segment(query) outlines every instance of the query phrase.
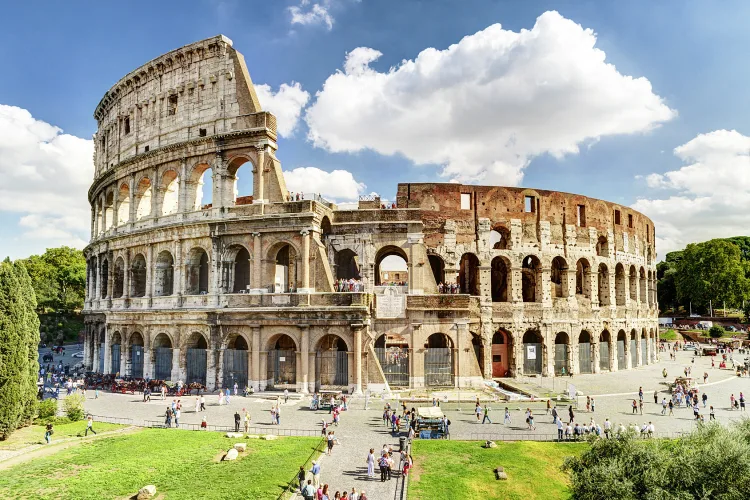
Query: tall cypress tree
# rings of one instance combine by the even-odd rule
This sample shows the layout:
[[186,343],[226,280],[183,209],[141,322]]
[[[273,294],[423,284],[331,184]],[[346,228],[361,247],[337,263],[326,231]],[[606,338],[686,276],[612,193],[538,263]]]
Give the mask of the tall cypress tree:
[[37,303],[31,279],[22,261],[15,261],[14,270],[19,282],[19,294],[22,304],[23,342],[27,356],[27,374],[25,378],[26,384],[22,393],[22,424],[31,423],[36,413],[36,407],[37,379],[39,371],[38,354],[38,347],[40,339],[39,327],[40,323],[36,311]]

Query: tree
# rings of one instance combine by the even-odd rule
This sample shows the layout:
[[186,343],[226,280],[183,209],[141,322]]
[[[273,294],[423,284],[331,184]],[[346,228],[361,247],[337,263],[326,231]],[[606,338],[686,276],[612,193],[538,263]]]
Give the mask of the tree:
[[22,263],[11,264],[3,261],[0,265],[0,439],[6,439],[16,428],[29,422],[33,418],[36,408],[37,348],[39,340],[39,323],[35,312],[36,300],[30,279]]
[[682,251],[669,252],[665,257],[665,260],[657,264],[657,294],[658,302],[662,311],[672,308],[673,312],[677,312],[678,307],[682,304],[678,300],[675,278],[677,271],[677,267],[682,258]]
[[23,260],[29,272],[37,297],[38,307],[43,312],[50,309],[62,312],[82,309],[85,296],[86,278],[86,261],[81,251],[70,247],[63,247],[47,249],[43,255],[39,256],[35,255]]
[[722,327],[718,326],[712,326],[709,330],[709,336],[712,338],[720,338],[722,337],[724,333],[724,329]]

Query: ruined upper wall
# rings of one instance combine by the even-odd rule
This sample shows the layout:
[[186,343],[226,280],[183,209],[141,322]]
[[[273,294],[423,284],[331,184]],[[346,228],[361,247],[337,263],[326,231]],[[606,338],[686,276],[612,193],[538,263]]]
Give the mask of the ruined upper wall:
[[227,133],[234,130],[261,127],[268,128],[275,135],[275,118],[269,114],[251,116],[262,111],[242,55],[233,48],[231,40],[220,35],[190,44],[160,56],[126,75],[106,93],[96,108],[94,115],[98,123],[98,130],[95,136],[95,152],[94,157],[97,177],[107,169],[138,154],[192,139]]
[[[632,251],[633,244],[638,241],[642,252],[648,246],[655,256],[654,242],[655,235],[653,222],[646,216],[628,207],[601,200],[564,192],[508,187],[466,185],[450,183],[407,183],[398,185],[397,203],[399,208],[418,208],[423,210],[422,216],[425,234],[439,239],[446,219],[457,221],[456,234],[457,242],[471,241],[475,238],[479,219],[488,218],[492,227],[510,229],[511,219],[520,220],[524,231],[524,239],[533,240],[538,234],[539,221],[549,221],[551,243],[563,244],[567,226],[595,228],[600,235],[607,236],[609,232],[613,232],[615,249],[622,251]],[[581,238],[588,240],[588,234],[577,230]],[[468,195],[468,209],[465,196],[462,208],[462,195]],[[579,206],[583,207],[581,220],[579,220]],[[619,211],[619,223],[615,220]]]

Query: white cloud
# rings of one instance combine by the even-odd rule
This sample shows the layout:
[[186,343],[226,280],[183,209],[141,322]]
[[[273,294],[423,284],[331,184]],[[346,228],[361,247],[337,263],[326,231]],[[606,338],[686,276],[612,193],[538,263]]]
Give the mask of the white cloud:
[[302,110],[310,99],[310,93],[303,89],[299,82],[292,82],[291,86],[284,83],[279,86],[279,90],[275,93],[271,90],[271,86],[264,84],[255,86],[255,90],[262,108],[276,115],[277,129],[280,135],[284,137],[292,137],[299,121],[299,117]]
[[321,194],[324,198],[334,201],[356,200],[366,187],[364,183],[357,182],[349,171],[343,170],[335,170],[328,172],[315,167],[299,167],[292,170],[285,170],[284,173],[287,189],[293,193],[300,192],[311,194]]
[[712,238],[745,235],[750,224],[750,138],[736,131],[718,130],[705,134],[701,134],[688,142],[674,149],[674,154],[686,164],[679,169],[661,174],[653,173],[646,177],[647,186],[673,191],[663,198],[639,199],[632,207],[648,215],[654,222],[657,233],[657,250],[661,256],[670,251],[681,249],[688,243],[707,240]]
[[90,209],[87,199],[87,191],[93,177],[93,141],[62,133],[61,129],[35,118],[25,109],[0,104],[0,208],[0,212],[17,214],[20,238],[19,250],[37,251],[44,246],[70,245],[82,248],[89,236],[90,226]]
[[677,115],[652,90],[649,80],[624,75],[605,60],[605,53],[595,47],[597,35],[555,12],[546,12],[540,16],[532,30],[509,31],[496,24],[463,39],[445,50],[425,49],[413,60],[407,60],[385,72],[377,71],[368,66],[383,54],[373,48],[359,47],[347,54],[344,70],[329,76],[305,116],[312,144],[333,152],[353,152],[369,149],[388,155],[401,153],[417,164],[442,164],[444,177],[463,182],[519,184],[524,169],[533,157],[547,153],[557,157],[578,153],[580,144],[589,144],[604,136],[646,132]]
[[332,30],[334,19],[330,13],[330,0],[324,0],[320,3],[311,3],[310,0],[301,0],[299,6],[292,6],[288,8],[291,15],[291,24],[310,25],[325,25],[328,31]]

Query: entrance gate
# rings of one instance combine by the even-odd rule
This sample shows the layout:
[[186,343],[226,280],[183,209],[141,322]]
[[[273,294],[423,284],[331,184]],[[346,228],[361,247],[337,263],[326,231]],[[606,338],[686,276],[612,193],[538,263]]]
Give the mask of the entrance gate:
[[524,374],[542,374],[542,343],[523,343],[524,353]]
[[158,347],[155,349],[154,372],[154,379],[159,380],[171,380],[171,375],[173,351],[168,347]]
[[451,348],[428,348],[425,352],[424,364],[425,376],[425,385],[430,386],[454,386],[453,351]]
[[267,371],[268,387],[273,388],[279,388],[296,389],[295,385],[296,377],[296,352],[293,350],[272,350],[268,352],[267,365]]
[[348,353],[345,351],[331,350],[316,351],[316,372],[319,376],[316,385],[323,386],[348,386]]
[[579,373],[592,373],[591,349],[591,345],[588,341],[584,343],[579,343]]
[[143,378],[143,367],[144,359],[143,350],[144,350],[143,346],[131,346],[131,376],[136,379]]
[[636,345],[637,341],[635,339],[631,339],[630,342],[630,346],[631,364],[632,368],[636,368],[637,364],[637,356]]
[[409,387],[409,359],[408,348],[389,347],[387,348],[375,348],[376,355],[380,364],[386,380],[391,387]]
[[99,353],[98,367],[98,372],[103,374],[104,372],[104,366],[105,350],[105,346],[104,344],[100,344]]
[[241,391],[248,383],[248,351],[244,350],[226,349],[223,354],[223,388],[232,388],[236,382]]
[[647,339],[641,339],[641,352],[642,364],[644,365],[648,364]]
[[617,343],[618,365],[618,369],[622,370],[626,368],[625,344],[625,340],[618,340]]
[[111,347],[111,373],[116,374],[120,372],[121,358],[121,344],[113,344]]
[[563,370],[565,375],[569,375],[570,371],[568,364],[568,358],[569,346],[566,344],[555,344],[555,375],[563,375]]
[[599,366],[601,370],[610,370],[610,361],[609,354],[610,356],[609,342],[600,342],[599,349],[600,357],[599,362]]
[[207,358],[207,350],[198,348],[188,348],[186,351],[186,384],[199,383],[206,386]]

